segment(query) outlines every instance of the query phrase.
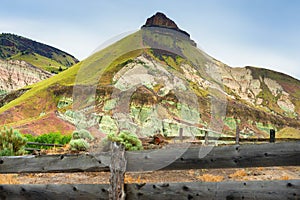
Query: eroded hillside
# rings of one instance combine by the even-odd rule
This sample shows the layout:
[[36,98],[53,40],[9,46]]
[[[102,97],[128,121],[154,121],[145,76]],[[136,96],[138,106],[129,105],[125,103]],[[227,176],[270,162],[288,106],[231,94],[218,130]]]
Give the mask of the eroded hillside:
[[[289,132],[289,137],[299,137],[300,81],[286,75],[269,70],[251,67],[239,68],[232,68],[213,58],[197,48],[195,43],[186,32],[181,30],[167,19],[163,14],[154,17],[138,31],[116,42],[65,71],[49,79],[34,85],[18,99],[0,108],[0,121],[30,133],[39,134],[48,129],[56,129],[64,133],[69,133],[72,129],[79,128],[89,129],[93,134],[102,136],[125,129],[135,133],[140,136],[147,136],[159,133],[169,136],[177,135],[181,127],[186,136],[204,135],[203,130],[211,130],[212,134],[227,135],[234,135],[237,125],[241,132],[241,137],[267,137],[271,128],[278,131],[278,136],[285,135]],[[159,23],[164,23],[160,28]]]

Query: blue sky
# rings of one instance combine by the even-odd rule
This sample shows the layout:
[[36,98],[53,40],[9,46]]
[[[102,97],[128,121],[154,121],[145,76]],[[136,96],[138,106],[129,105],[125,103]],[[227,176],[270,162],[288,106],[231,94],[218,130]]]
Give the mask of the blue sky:
[[189,0],[184,1],[168,0],[153,0],[149,1],[135,0],[117,0],[113,1],[95,0],[11,0],[1,0],[0,7],[0,32],[9,32],[25,36],[40,42],[46,43],[66,51],[81,59],[88,57],[98,46],[110,39],[124,32],[137,30],[144,24],[146,19],[158,11],[163,12],[177,23],[180,28],[190,33],[192,39],[196,41],[199,47],[215,58],[233,67],[241,67],[249,65],[267,68],[286,73],[300,79],[300,1],[296,0]]

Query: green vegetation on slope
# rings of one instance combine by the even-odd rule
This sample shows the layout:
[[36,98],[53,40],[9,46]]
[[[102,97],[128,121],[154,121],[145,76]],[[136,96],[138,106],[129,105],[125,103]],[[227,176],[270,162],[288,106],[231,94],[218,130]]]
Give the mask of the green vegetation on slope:
[[40,55],[35,53],[25,54],[19,53],[9,58],[9,60],[21,60],[43,69],[52,73],[58,73],[68,68],[54,60]]
[[[0,59],[6,59],[23,60],[37,67],[39,67],[53,73],[56,73],[60,71],[77,63],[79,61],[75,57],[65,52],[53,47],[17,35],[6,33],[2,33],[0,36]],[[61,70],[58,68],[61,67]]]

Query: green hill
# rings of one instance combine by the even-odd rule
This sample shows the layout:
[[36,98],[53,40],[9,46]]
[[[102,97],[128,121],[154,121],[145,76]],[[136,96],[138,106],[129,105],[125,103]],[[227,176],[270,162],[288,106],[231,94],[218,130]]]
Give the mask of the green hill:
[[58,73],[73,65],[79,61],[75,57],[65,52],[53,47],[32,40],[24,37],[8,33],[2,33],[0,36],[0,59],[9,60],[22,60],[27,62],[35,66],[53,73]]

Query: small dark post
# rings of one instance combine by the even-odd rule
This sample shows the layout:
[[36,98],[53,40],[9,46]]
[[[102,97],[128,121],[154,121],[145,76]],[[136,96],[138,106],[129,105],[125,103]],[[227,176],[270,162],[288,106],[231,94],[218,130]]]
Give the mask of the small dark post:
[[239,138],[240,132],[238,124],[236,127],[236,144],[239,144]]
[[182,143],[183,140],[183,128],[181,126],[179,129],[179,138]]
[[208,131],[206,129],[205,134],[205,145],[208,145],[209,144],[208,137]]
[[275,143],[275,130],[274,129],[270,129],[270,143]]

